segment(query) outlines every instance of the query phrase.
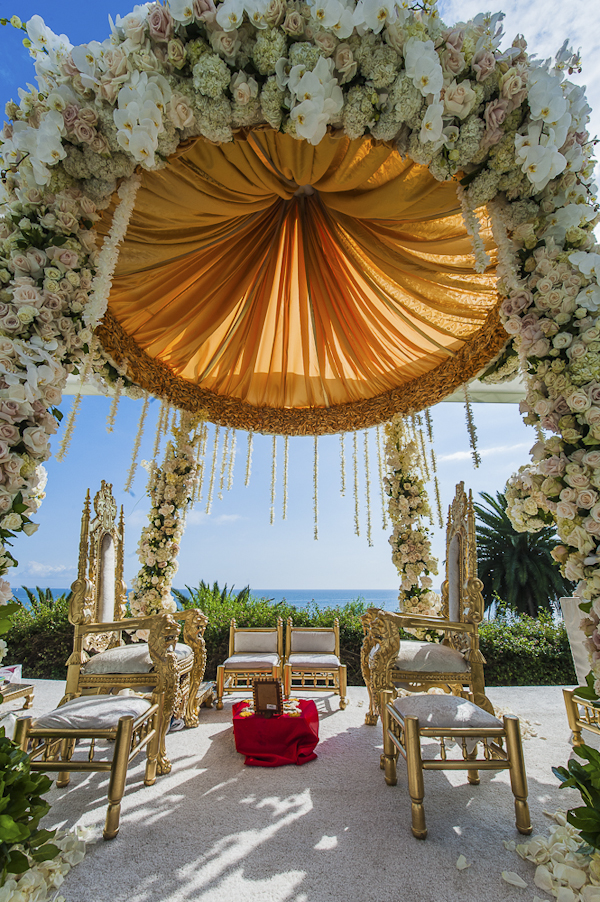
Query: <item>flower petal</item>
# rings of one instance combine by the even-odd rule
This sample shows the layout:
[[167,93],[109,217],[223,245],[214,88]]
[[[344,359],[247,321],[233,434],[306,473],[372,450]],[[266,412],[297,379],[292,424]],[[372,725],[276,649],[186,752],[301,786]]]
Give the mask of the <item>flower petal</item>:
[[527,888],[528,885],[517,873],[508,871],[503,871],[501,875],[503,880],[511,885],[523,888]]

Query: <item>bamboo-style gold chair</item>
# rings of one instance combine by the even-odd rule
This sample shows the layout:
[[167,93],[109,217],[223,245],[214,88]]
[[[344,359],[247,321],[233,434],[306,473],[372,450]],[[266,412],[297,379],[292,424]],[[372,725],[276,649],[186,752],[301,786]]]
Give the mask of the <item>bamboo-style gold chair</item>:
[[[508,770],[513,793],[517,828],[520,833],[527,835],[532,832],[528,802],[528,788],[518,718],[513,715],[504,716],[503,721],[465,699],[449,695],[419,695],[394,699],[391,691],[383,690],[380,703],[383,731],[383,747],[382,765],[388,785],[395,785],[397,781],[396,766],[399,753],[406,759],[412,814],[412,833],[418,839],[426,839],[427,833],[423,803],[425,770],[467,770],[468,783],[479,784],[479,770]],[[421,738],[435,739],[439,744],[439,758],[421,758]],[[448,746],[458,745],[458,755],[448,755]],[[478,754],[480,744],[483,750]]]
[[284,667],[284,694],[288,698],[292,691],[333,692],[340,696],[339,704],[341,710],[347,706],[347,667],[340,662],[339,620],[335,619],[333,627],[306,628],[293,626],[292,618],[288,618],[286,636],[286,655]]
[[[156,616],[126,618],[126,588],[123,579],[124,531],[123,508],[117,524],[117,508],[112,492],[112,486],[104,481],[94,499],[95,518],[91,519],[89,489],[83,509],[79,555],[78,578],[73,584],[69,618],[74,627],[73,652],[67,662],[67,678],[64,702],[81,695],[115,693],[124,688],[149,692],[162,681],[164,696],[164,714],[162,718],[158,764],[158,773],[169,773],[171,765],[166,753],[165,738],[172,716],[182,717],[186,726],[197,727],[200,704],[212,704],[212,683],[202,683],[206,662],[206,653],[203,635],[208,620],[201,610],[195,609],[173,613],[174,620],[183,625],[184,643],[177,642],[172,653],[164,654],[152,628]],[[124,644],[123,636],[139,630],[149,630],[149,641]]]
[[[391,612],[372,608],[361,617],[365,635],[361,651],[361,668],[369,694],[370,706],[365,718],[366,724],[375,725],[378,719],[380,693],[384,690],[406,689],[413,692],[424,692],[433,687],[440,687],[446,692],[469,699],[479,707],[493,714],[493,706],[486,696],[483,665],[485,660],[479,648],[478,627],[483,618],[484,604],[481,592],[482,584],[477,575],[477,561],[474,512],[471,491],[467,497],[462,482],[457,485],[455,497],[449,509],[446,539],[446,578],[442,585],[443,616],[438,618]],[[441,643],[400,639],[400,630],[435,630],[444,633]]]
[[[91,696],[74,698],[33,722],[31,716],[21,716],[16,723],[14,740],[23,751],[29,754],[31,771],[58,772],[57,787],[69,785],[71,772],[109,772],[108,805],[103,835],[106,840],[113,839],[119,831],[121,802],[125,789],[128,765],[139,752],[146,751],[145,785],[153,785],[156,779],[163,694],[155,693],[151,699],[134,696],[127,697],[111,695]],[[98,757],[99,750],[106,751],[107,743],[113,757]],[[85,749],[76,749],[77,743],[85,743]],[[179,630],[173,620],[176,638]],[[78,757],[79,750],[84,757]]]
[[235,619],[231,620],[229,642],[229,655],[223,664],[217,667],[216,682],[216,706],[219,710],[223,708],[223,697],[224,693],[243,692],[252,692],[254,679],[268,675],[276,679],[280,678],[283,660],[283,621],[279,617],[275,628],[238,628]]

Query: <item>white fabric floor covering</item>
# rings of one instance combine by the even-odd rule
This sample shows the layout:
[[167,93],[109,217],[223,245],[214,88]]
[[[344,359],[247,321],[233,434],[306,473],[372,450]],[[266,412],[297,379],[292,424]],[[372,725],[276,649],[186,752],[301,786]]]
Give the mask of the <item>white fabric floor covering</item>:
[[[350,687],[348,709],[339,711],[337,696],[315,695],[320,717],[319,759],[300,767],[263,768],[245,767],[233,743],[231,705],[239,696],[226,696],[224,710],[202,709],[200,728],[169,734],[166,744],[174,769],[151,787],[143,786],[143,759],[130,768],[122,809],[120,833],[114,841],[104,842],[101,837],[106,808],[107,774],[73,774],[69,788],[49,790],[50,812],[43,823],[45,827],[84,825],[92,829],[96,842],[89,846],[84,861],[70,872],[61,890],[68,902],[452,902],[514,902],[534,899],[534,866],[503,848],[502,839],[524,841],[516,831],[512,796],[507,772],[482,772],[480,786],[469,786],[465,772],[430,772],[425,774],[425,808],[429,835],[426,841],[414,840],[410,828],[410,808],[404,763],[399,762],[397,787],[387,787],[378,764],[382,746],[381,728],[363,725],[368,696],[364,687]],[[577,805],[580,796],[573,790],[561,791],[550,767],[566,763],[571,753],[570,738],[560,687],[490,688],[491,702],[528,720],[537,734],[524,742],[534,833],[546,833],[551,822],[542,812]],[[40,714],[54,707],[62,695],[63,683],[37,680],[33,714]],[[503,870],[518,872],[530,887],[526,890],[510,886],[500,878]],[[461,853],[472,866],[460,872],[455,867]]]

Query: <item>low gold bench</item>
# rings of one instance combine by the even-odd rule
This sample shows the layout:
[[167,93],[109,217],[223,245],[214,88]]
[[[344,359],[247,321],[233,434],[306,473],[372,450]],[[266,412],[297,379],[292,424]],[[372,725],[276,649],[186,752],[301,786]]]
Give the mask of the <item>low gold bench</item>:
[[[397,784],[396,765],[398,754],[402,754],[407,764],[409,793],[412,807],[412,832],[417,839],[425,839],[427,835],[423,803],[424,793],[423,770],[467,770],[469,784],[479,784],[479,770],[509,770],[511,786],[515,800],[516,826],[521,834],[530,834],[532,830],[527,799],[528,791],[518,718],[513,715],[504,716],[503,722],[466,699],[450,695],[436,695],[422,694],[394,699],[392,691],[385,690],[381,693],[380,708],[382,715],[384,752],[382,758],[386,783],[393,786]],[[421,737],[430,737],[440,742],[440,758],[423,760],[421,753]],[[460,757],[448,758],[446,746],[458,743]],[[478,757],[478,745],[483,745],[483,755]]]
[[[105,840],[114,838],[119,830],[121,802],[124,792],[129,762],[143,749],[146,753],[145,785],[153,785],[156,779],[163,700],[162,694],[152,701],[136,696],[95,695],[75,698],[33,722],[31,716],[19,716],[15,729],[14,740],[22,750],[29,755],[31,771],[58,772],[56,786],[61,787],[68,785],[71,771],[95,772],[110,771],[106,820],[103,836]],[[100,740],[108,741],[113,748],[111,759],[95,759],[96,743]],[[76,743],[81,740],[90,740],[84,759],[75,758]]]

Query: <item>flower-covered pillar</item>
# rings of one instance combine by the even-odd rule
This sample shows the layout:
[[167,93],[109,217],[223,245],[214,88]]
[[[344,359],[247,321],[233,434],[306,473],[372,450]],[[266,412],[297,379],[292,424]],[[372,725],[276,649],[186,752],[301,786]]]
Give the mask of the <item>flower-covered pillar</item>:
[[172,581],[178,568],[177,558],[185,525],[186,510],[192,499],[198,475],[195,448],[201,437],[198,427],[205,417],[182,413],[179,424],[173,428],[173,440],[168,442],[162,467],[153,462],[146,465],[150,473],[147,492],[151,500],[148,525],[143,529],[138,547],[141,568],[136,578],[132,581],[130,604],[134,616],[144,616],[164,611],[175,612],[176,604],[171,594]]
[[384,487],[388,498],[388,510],[394,529],[388,541],[392,547],[392,559],[400,575],[399,607],[402,612],[439,617],[441,609],[441,597],[431,589],[432,581],[430,574],[438,574],[437,562],[432,556],[428,530],[423,524],[423,518],[430,515],[429,502],[422,478],[416,474],[416,464],[419,454],[418,445],[406,435],[402,415],[396,415],[385,426],[387,475],[384,479]]

